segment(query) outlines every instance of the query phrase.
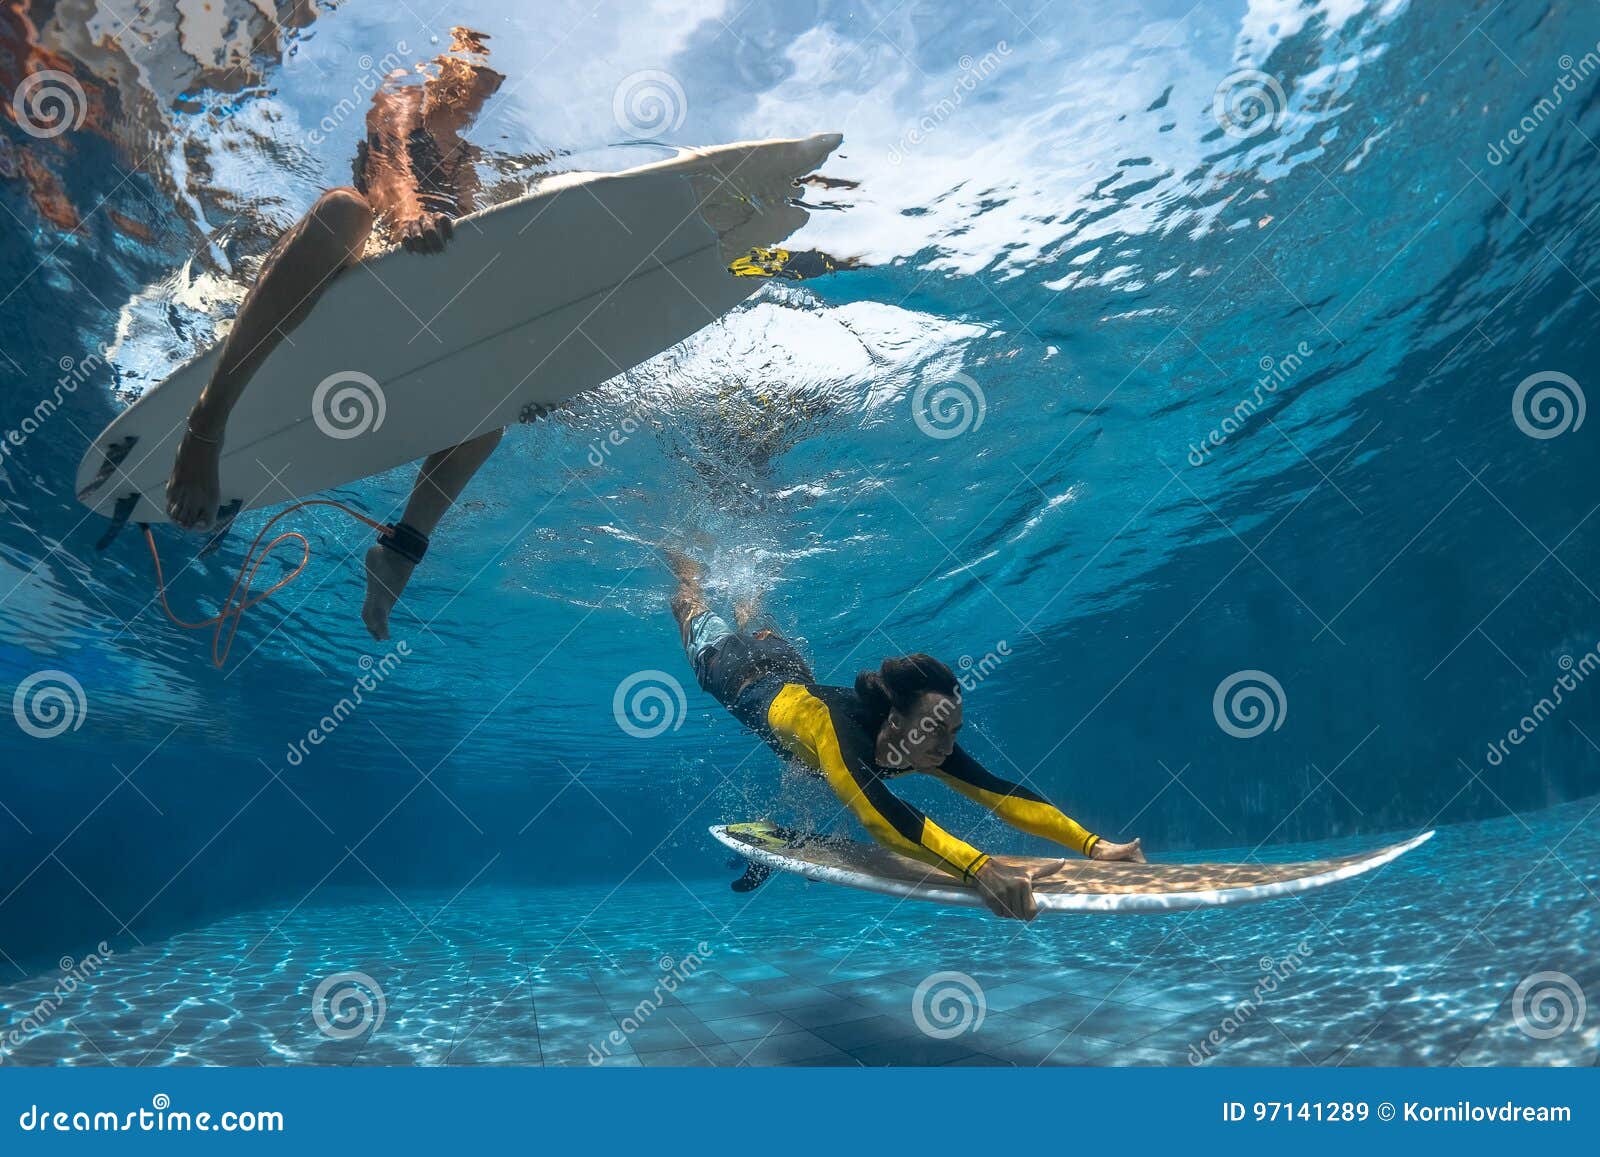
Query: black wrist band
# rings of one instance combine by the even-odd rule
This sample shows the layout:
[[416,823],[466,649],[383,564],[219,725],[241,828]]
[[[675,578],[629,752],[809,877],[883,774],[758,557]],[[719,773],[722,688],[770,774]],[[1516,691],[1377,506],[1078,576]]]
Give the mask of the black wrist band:
[[401,521],[379,535],[378,541],[381,546],[393,551],[414,564],[420,563],[426,554],[429,543],[428,537],[408,524]]

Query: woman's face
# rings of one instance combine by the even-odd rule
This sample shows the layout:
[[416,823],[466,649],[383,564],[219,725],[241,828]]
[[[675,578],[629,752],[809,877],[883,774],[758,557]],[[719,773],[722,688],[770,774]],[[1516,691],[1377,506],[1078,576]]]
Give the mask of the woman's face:
[[963,723],[963,709],[959,698],[932,692],[923,692],[910,712],[891,711],[888,722],[894,733],[893,746],[901,755],[904,765],[923,771],[939,768],[954,750],[957,735]]

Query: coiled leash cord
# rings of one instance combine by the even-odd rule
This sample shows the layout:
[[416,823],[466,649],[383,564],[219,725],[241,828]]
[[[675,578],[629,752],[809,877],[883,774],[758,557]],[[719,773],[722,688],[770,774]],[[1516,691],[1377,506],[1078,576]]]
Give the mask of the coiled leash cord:
[[[265,601],[299,577],[310,560],[311,552],[309,541],[303,533],[292,530],[281,532],[262,548],[262,541],[280,520],[300,509],[316,506],[330,506],[378,531],[385,546],[400,538],[412,547],[411,536],[420,537],[425,550],[427,538],[403,523],[394,525],[378,522],[342,503],[327,498],[298,501],[277,514],[264,525],[246,553],[238,575],[219,614],[203,621],[192,622],[179,618],[168,605],[164,576],[157,546],[148,524],[140,524],[154,564],[158,599],[168,619],[178,627],[189,630],[213,629],[212,662],[219,670],[225,665],[245,611]],[[251,590],[258,570],[279,544],[298,539],[302,550],[301,558],[291,571],[266,590],[251,597]]]

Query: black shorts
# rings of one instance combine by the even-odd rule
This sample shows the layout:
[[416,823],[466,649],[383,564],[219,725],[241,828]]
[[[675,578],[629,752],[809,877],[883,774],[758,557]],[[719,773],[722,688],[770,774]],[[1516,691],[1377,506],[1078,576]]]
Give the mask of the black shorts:
[[708,610],[690,622],[687,652],[700,686],[730,710],[735,709],[743,691],[760,681],[775,680],[783,682],[810,683],[815,681],[809,665],[791,643],[773,630],[743,632],[732,630],[721,617]]

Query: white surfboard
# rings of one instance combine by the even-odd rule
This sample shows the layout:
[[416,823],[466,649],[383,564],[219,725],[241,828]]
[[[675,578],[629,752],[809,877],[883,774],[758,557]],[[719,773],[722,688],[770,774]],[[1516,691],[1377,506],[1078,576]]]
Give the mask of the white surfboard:
[[[528,195],[459,219],[442,255],[390,250],[340,273],[305,319],[260,366],[230,418],[221,463],[222,501],[245,509],[273,505],[373,475],[533,414],[629,370],[712,322],[754,292],[760,279],[734,276],[727,267],[754,247],[780,243],[809,218],[795,200],[794,180],[815,169],[841,141],[837,133],[799,139],[760,141],[681,151],[670,159],[612,174],[564,174],[550,177]],[[189,410],[208,381],[221,349],[214,346],[153,388],[114,420],[83,456],[76,479],[80,501],[97,512],[144,522],[166,522],[164,491]]]
[[[1034,871],[1033,893],[1040,912],[1156,913],[1251,903],[1294,895],[1358,876],[1388,863],[1428,840],[1435,833],[1428,831],[1410,839],[1372,851],[1312,861],[1273,863],[1237,863],[1139,864],[1008,856],[993,857],[1004,863]],[[710,827],[711,835],[750,861],[812,879],[915,900],[970,907],[985,906],[975,886],[877,844],[799,833],[760,821]]]

